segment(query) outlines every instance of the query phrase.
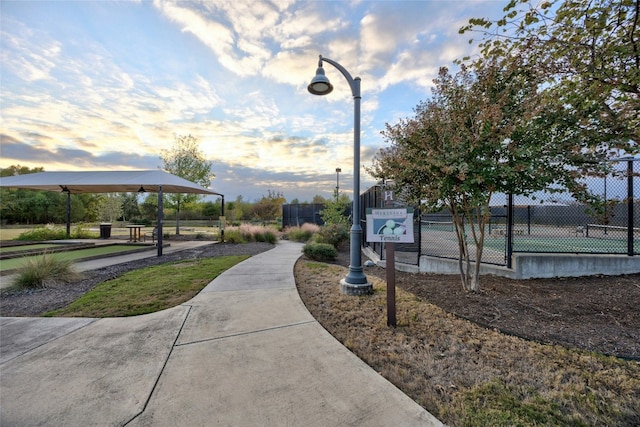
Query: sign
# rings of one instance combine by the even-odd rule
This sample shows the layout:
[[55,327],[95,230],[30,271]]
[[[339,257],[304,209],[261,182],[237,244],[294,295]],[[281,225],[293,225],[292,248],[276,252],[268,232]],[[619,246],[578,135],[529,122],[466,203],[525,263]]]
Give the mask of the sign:
[[366,212],[366,238],[367,242],[407,243],[414,243],[413,222],[413,208],[380,208],[376,209],[368,208]]

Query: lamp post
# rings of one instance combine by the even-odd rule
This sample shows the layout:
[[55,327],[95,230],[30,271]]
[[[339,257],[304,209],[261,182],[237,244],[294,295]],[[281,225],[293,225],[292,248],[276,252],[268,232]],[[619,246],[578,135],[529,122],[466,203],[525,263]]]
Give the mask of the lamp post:
[[341,172],[341,168],[336,168],[337,179],[336,184],[336,203],[338,202],[339,198],[339,173]]
[[361,80],[359,77],[353,78],[346,69],[336,62],[320,55],[315,76],[308,86],[308,91],[315,95],[327,95],[333,90],[333,86],[325,75],[323,67],[323,61],[332,65],[340,71],[346,79],[350,86],[354,101],[354,163],[352,224],[350,232],[350,262],[348,274],[340,283],[342,292],[348,295],[358,295],[369,294],[373,292],[372,284],[368,282],[363,271],[361,253],[362,228],[360,222],[360,205],[359,201],[360,181],[360,107],[361,97],[360,84]]

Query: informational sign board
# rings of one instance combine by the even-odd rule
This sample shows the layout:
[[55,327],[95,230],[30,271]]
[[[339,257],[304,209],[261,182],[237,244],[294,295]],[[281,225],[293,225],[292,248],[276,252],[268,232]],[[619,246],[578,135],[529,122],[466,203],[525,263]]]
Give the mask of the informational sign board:
[[366,237],[368,242],[409,243],[414,243],[413,222],[413,208],[368,208],[366,212],[366,221],[367,233]]

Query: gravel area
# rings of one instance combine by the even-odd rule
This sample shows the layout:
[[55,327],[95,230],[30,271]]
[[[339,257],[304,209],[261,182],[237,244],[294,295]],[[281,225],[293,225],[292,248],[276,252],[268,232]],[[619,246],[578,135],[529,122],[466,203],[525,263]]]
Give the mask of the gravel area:
[[70,283],[51,285],[43,289],[28,289],[22,290],[9,288],[0,291],[0,316],[6,317],[39,316],[48,311],[63,307],[72,302],[100,283],[117,277],[129,271],[168,262],[185,259],[194,259],[230,255],[255,255],[273,248],[273,244],[261,242],[242,244],[217,243],[172,253],[159,257],[152,257],[111,266],[90,271],[83,272],[80,280]]

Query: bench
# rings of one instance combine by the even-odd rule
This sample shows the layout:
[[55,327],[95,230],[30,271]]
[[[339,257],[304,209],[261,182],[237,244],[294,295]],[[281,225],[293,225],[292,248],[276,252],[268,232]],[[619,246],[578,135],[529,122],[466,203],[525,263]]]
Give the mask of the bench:
[[154,227],[152,231],[150,232],[145,232],[144,235],[143,241],[147,242],[146,241],[146,239],[148,236],[152,238],[152,242],[155,243],[155,241],[157,238],[157,234],[158,232],[157,227]]

